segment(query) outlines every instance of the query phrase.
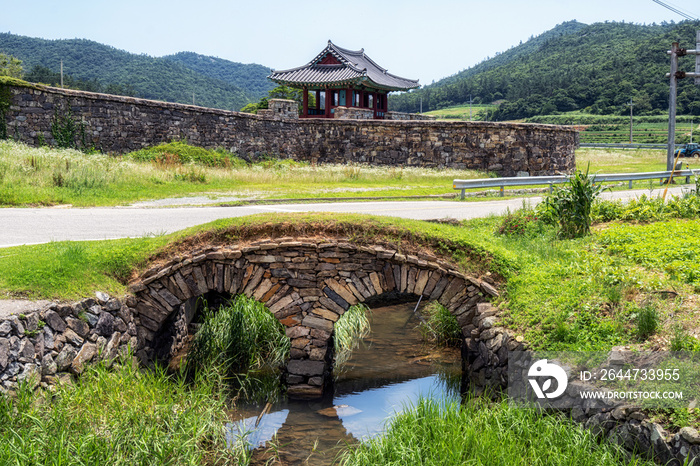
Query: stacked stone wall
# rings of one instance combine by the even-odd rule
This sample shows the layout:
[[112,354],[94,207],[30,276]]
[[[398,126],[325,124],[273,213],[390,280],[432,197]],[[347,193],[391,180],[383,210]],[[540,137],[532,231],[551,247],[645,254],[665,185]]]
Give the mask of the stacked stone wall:
[[[600,390],[577,379],[578,374],[570,373],[566,392],[553,404],[548,406],[549,411],[562,411],[597,436],[604,437],[628,450],[655,460],[659,465],[678,466],[700,461],[700,434],[695,428],[685,427],[675,434],[671,434],[659,424],[651,420],[639,407],[623,401],[607,400],[589,400],[582,404],[579,393],[583,391],[591,392]],[[510,361],[510,373],[520,373],[519,380],[527,380],[531,360],[508,361],[514,355],[523,355],[529,348],[524,338],[499,325],[497,309],[487,303],[479,303],[470,323],[463,326],[464,341],[463,348],[463,368],[473,389],[482,393],[489,390],[503,390],[508,387]],[[620,348],[614,348],[609,357],[619,357]],[[558,408],[558,406],[578,406],[574,408]]]
[[130,349],[136,351],[138,344],[136,328],[131,310],[119,300],[97,292],[97,298],[89,298],[73,304],[52,304],[45,308],[0,320],[0,391],[15,391],[20,383],[26,383],[31,387],[44,386],[68,380],[74,375],[81,374],[86,364],[99,360],[114,361],[118,356],[127,357]]
[[[11,87],[11,104],[6,116],[9,136],[32,145],[52,144],[51,127],[54,114],[69,114],[84,125],[86,145],[108,153],[123,153],[175,139],[185,139],[191,144],[208,148],[224,148],[248,159],[270,154],[317,163],[340,163],[357,162],[371,164],[485,170],[504,176],[514,176],[521,171],[534,176],[570,172],[575,168],[574,151],[578,144],[578,132],[570,128],[548,125],[466,122],[395,120],[294,119],[277,117],[285,112],[284,108],[274,109],[265,116],[148,100],[44,87]],[[400,117],[389,112],[387,118]]]

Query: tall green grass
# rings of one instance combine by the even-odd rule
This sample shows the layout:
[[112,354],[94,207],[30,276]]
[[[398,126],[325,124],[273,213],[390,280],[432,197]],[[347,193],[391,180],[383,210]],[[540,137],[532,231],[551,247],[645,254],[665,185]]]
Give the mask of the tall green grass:
[[340,459],[342,465],[457,465],[461,464],[478,465],[567,465],[588,466],[653,465],[654,463],[635,458],[627,459],[627,455],[621,448],[606,441],[599,442],[592,434],[570,420],[557,416],[544,416],[538,411],[513,407],[505,401],[491,405],[485,399],[472,399],[461,405],[457,403],[441,404],[431,400],[422,399],[413,407],[395,416],[391,421],[385,434],[350,448]]
[[58,385],[54,391],[35,391],[21,389],[16,398],[0,395],[0,465],[143,465],[222,464],[235,460],[235,453],[226,449],[224,430],[226,401],[211,375],[199,377],[195,384],[188,384],[169,376],[162,370],[144,372],[128,363],[108,369],[103,365],[88,366],[80,379],[73,384]]
[[422,311],[423,316],[426,317],[426,321],[420,324],[420,328],[423,338],[439,345],[452,346],[457,346],[461,345],[462,331],[455,317],[450,313],[448,309],[436,301],[432,301]]
[[163,167],[195,163],[201,165],[212,167],[223,167],[228,168],[240,166],[245,166],[247,163],[233,154],[222,149],[210,150],[203,148],[189,145],[184,141],[177,140],[168,143],[164,143],[127,154],[127,158],[132,160],[144,162],[153,162]]
[[[237,390],[243,390],[245,396],[271,383],[273,392],[276,388],[275,381],[280,377],[274,377],[274,371],[289,358],[290,343],[280,323],[263,304],[244,295],[238,295],[229,304],[218,309],[204,308],[204,320],[196,334],[186,360],[186,372],[190,378],[199,373],[213,370],[234,384]],[[256,376],[255,372],[262,372],[263,377]],[[271,377],[264,377],[269,372]]]
[[334,326],[334,341],[335,361],[337,365],[341,365],[349,359],[353,350],[358,346],[362,338],[366,337],[370,331],[370,323],[368,315],[370,311],[368,307],[364,304],[357,304],[349,308],[339,319]]
[[600,184],[596,185],[595,180],[589,177],[589,167],[588,166],[585,172],[578,170],[563,187],[555,189],[553,193],[545,198],[540,211],[546,214],[550,214],[559,227],[559,235],[564,238],[575,238],[584,236],[590,233],[591,217],[591,211],[593,203],[603,190],[604,186]]
[[209,196],[219,193],[250,199],[270,198],[365,197],[441,194],[453,193],[452,180],[456,178],[474,178],[482,175],[472,170],[384,167],[340,164],[318,165],[267,156],[248,163],[228,151],[204,149],[178,141],[118,156],[87,154],[71,149],[35,148],[9,140],[0,140],[0,206],[71,204],[75,206],[122,205],[144,200],[184,196],[198,193]]

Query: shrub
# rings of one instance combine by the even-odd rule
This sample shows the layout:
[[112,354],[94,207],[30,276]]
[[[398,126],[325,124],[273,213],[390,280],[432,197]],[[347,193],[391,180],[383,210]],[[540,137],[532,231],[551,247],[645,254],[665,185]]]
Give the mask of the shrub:
[[657,310],[652,304],[648,304],[639,310],[637,317],[637,333],[640,339],[646,339],[656,332],[659,322],[659,315]]
[[150,161],[162,166],[166,166],[182,165],[192,163],[212,167],[222,167],[226,168],[246,165],[246,162],[235,155],[222,149],[212,150],[190,145],[183,141],[176,140],[171,142],[158,145],[127,154],[126,157],[138,161]]
[[497,233],[501,235],[511,236],[514,235],[521,235],[525,234],[530,224],[538,221],[538,217],[537,212],[532,209],[524,208],[512,212],[508,211],[503,218],[501,223],[498,228]]
[[559,236],[563,238],[573,238],[585,236],[590,233],[591,211],[593,203],[604,188],[602,185],[595,185],[595,177],[589,177],[588,168],[585,173],[579,170],[572,176],[564,187],[558,188],[550,195],[545,198],[544,206],[552,215],[559,227]]

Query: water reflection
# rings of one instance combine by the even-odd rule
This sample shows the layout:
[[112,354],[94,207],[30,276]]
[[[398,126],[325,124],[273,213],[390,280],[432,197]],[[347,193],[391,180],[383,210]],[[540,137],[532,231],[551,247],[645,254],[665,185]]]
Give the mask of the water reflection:
[[275,436],[287,419],[289,412],[288,408],[261,416],[258,423],[258,416],[249,417],[226,425],[226,440],[228,448],[233,448],[236,443],[242,442],[246,444],[249,449],[255,449],[263,446]]
[[238,406],[237,411],[242,420],[231,424],[227,436],[231,444],[245,437],[252,448],[258,448],[253,456],[253,463],[264,463],[272,454],[263,447],[272,440],[275,444],[275,454],[284,464],[299,464],[324,465],[331,464],[348,444],[381,434],[390,418],[408,406],[416,403],[419,397],[446,400],[458,399],[461,375],[460,355],[458,350],[431,348],[423,344],[415,322],[410,319],[415,304],[411,303],[372,309],[371,318],[372,332],[344,366],[336,370],[333,396],[324,400],[310,401],[288,401],[274,404],[270,414],[263,415],[256,430],[255,423],[263,406]]
[[341,396],[333,399],[334,405],[346,405],[359,411],[350,415],[344,414],[343,410],[339,410],[338,415],[346,431],[354,437],[359,440],[381,434],[384,430],[386,421],[396,414],[401,412],[407,406],[415,405],[420,397],[441,400],[459,400],[458,392],[443,390],[449,386],[443,383],[439,375],[432,375],[426,377],[393,384],[360,392]]

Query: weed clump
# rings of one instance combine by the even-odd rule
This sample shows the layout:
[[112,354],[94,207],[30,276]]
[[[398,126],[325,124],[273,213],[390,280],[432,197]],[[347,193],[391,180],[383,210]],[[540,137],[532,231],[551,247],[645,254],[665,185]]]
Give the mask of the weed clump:
[[591,216],[592,205],[604,188],[601,184],[595,185],[595,177],[589,177],[588,167],[585,173],[579,170],[571,177],[565,186],[558,188],[549,196],[544,199],[543,209],[559,227],[559,236],[563,238],[576,238],[590,234]]
[[425,323],[421,323],[420,329],[422,335],[425,340],[431,341],[439,345],[448,346],[459,346],[461,343],[462,331],[456,319],[445,306],[434,300],[423,309],[422,313],[426,318]]
[[637,316],[637,333],[640,339],[645,340],[656,332],[659,324],[659,317],[658,310],[652,304],[647,304],[638,311]]
[[139,150],[126,155],[126,157],[136,161],[150,161],[163,168],[189,164],[196,164],[211,167],[233,168],[248,165],[245,161],[233,154],[222,149],[212,150],[190,145],[183,141],[176,140],[171,142]]
[[289,355],[290,343],[280,323],[262,303],[240,294],[228,304],[217,310],[204,307],[204,321],[196,334],[187,357],[186,368],[187,375],[192,376],[198,372],[214,369],[225,377],[241,381],[248,371],[275,368],[285,362]]
[[334,342],[335,358],[336,364],[342,364],[348,360],[353,349],[357,347],[361,339],[367,336],[370,331],[370,324],[368,315],[370,311],[368,307],[364,304],[357,304],[349,308],[339,319],[334,326]]
[[513,212],[508,211],[504,216],[497,230],[497,234],[508,236],[521,236],[526,234],[527,232],[536,228],[540,218],[534,209],[524,207]]

